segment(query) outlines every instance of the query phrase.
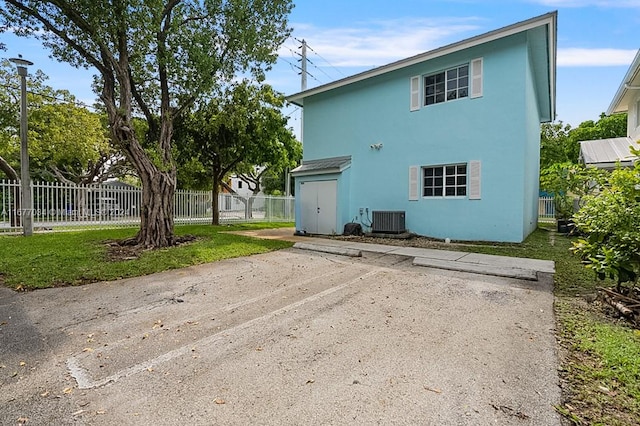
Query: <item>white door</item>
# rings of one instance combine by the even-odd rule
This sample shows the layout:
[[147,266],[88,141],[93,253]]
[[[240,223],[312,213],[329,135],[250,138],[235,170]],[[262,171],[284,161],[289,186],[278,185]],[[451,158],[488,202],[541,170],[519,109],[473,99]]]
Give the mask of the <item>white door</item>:
[[309,233],[316,234],[324,234],[328,235],[336,233],[337,205],[337,180],[305,182],[301,185],[301,229]]

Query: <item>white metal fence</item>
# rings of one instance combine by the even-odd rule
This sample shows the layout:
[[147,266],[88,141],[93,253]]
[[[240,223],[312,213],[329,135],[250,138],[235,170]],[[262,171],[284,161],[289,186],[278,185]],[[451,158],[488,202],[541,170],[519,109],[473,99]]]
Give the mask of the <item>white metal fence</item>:
[[[108,183],[99,185],[69,185],[60,183],[32,182],[32,190],[34,231],[96,227],[130,226],[139,224],[140,219],[139,212],[141,197],[141,188],[124,185],[116,186]],[[294,222],[294,197],[259,196],[250,198],[229,194],[219,194],[220,223],[235,223],[257,221],[275,221]],[[211,192],[199,191],[177,190],[175,194],[175,224],[193,224],[210,223],[212,219],[211,203],[212,197]],[[0,180],[0,232],[21,232],[20,185],[19,181]],[[538,222],[555,222],[555,207],[553,197],[539,197]]]
[[538,220],[540,222],[555,222],[555,210],[554,197],[539,197]]
[[[33,221],[34,231],[54,230],[90,227],[130,226],[139,224],[140,220],[141,188],[121,184],[117,185],[108,183],[96,185],[70,185],[54,182],[32,182],[31,186],[33,203]],[[273,221],[294,222],[294,198],[269,196],[244,197],[230,194],[219,194],[220,223],[234,223],[258,221]],[[210,223],[212,219],[212,193],[207,191],[198,191],[178,190],[175,194],[175,224],[189,224]],[[0,232],[22,232],[20,197],[21,190],[19,181],[10,181],[0,180]]]

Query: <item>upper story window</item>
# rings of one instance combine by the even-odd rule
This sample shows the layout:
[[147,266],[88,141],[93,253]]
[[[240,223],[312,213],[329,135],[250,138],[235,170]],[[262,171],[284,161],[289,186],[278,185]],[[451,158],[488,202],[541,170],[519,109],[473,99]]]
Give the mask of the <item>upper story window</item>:
[[479,98],[483,96],[483,58],[476,58],[465,64],[456,66],[440,72],[421,76],[414,76],[410,78],[410,111],[417,111],[426,106],[462,98]]
[[429,75],[424,77],[424,97],[425,95],[424,105],[430,105],[449,101],[468,96],[469,88],[469,65],[466,64],[434,74]]

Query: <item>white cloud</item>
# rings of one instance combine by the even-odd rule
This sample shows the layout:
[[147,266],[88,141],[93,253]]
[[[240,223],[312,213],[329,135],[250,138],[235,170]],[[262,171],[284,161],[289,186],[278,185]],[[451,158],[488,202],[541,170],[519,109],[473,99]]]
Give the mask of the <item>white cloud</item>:
[[568,8],[573,7],[592,7],[592,6],[608,8],[640,8],[640,0],[535,0],[532,2],[543,5],[556,8],[560,8],[564,7]]
[[[480,28],[477,18],[438,18],[422,19],[408,18],[361,23],[349,28],[319,28],[312,25],[294,25],[294,34],[299,39],[305,39],[312,48],[335,67],[369,67],[382,65],[439,47],[467,37],[469,33]],[[279,52],[285,57],[292,55],[287,48]]]
[[599,66],[629,66],[633,60],[636,54],[637,50],[619,49],[600,49],[578,48],[560,48],[557,54],[557,65],[563,67]]

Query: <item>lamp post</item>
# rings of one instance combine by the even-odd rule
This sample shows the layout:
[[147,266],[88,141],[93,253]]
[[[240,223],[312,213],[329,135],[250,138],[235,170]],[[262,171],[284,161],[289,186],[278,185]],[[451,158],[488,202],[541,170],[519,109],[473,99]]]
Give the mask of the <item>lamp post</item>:
[[21,95],[20,118],[21,159],[21,192],[22,190],[21,216],[24,236],[29,236],[33,234],[33,228],[32,203],[30,183],[29,160],[27,138],[27,110],[26,87],[27,66],[34,65],[31,61],[22,59],[22,55],[18,55],[18,58],[13,58],[9,59],[12,63],[16,64],[18,73],[21,78]]

